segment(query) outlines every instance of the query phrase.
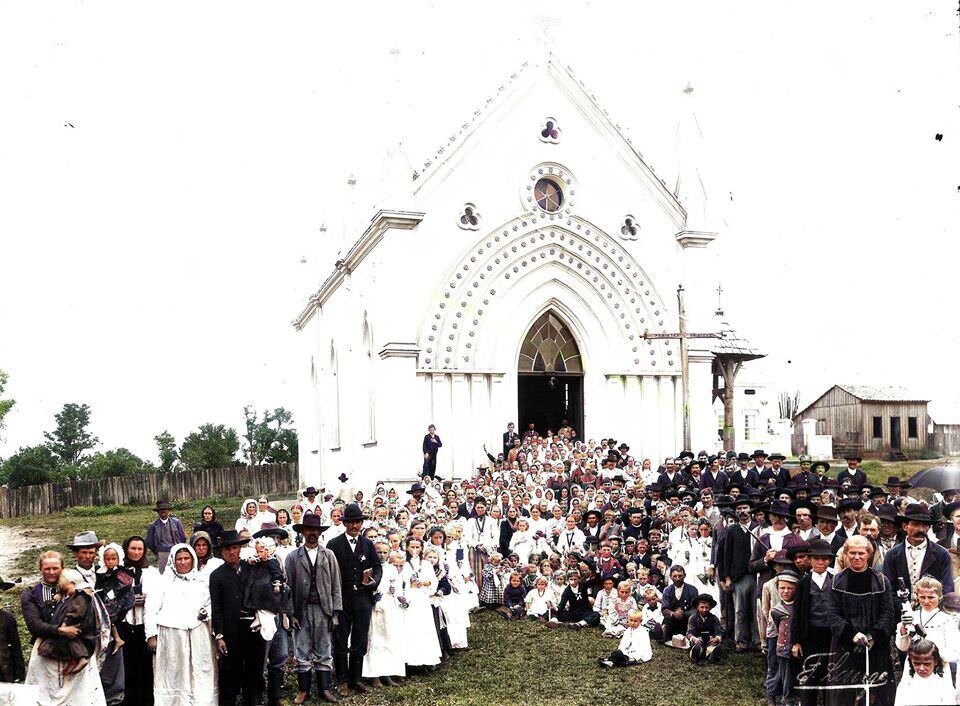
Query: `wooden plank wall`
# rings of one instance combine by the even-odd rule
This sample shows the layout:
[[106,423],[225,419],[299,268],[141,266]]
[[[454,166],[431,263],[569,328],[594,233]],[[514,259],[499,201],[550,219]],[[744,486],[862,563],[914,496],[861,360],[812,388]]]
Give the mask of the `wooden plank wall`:
[[0,517],[16,517],[62,511],[71,506],[97,506],[113,504],[152,504],[159,499],[169,500],[198,499],[217,496],[231,497],[242,496],[246,497],[296,492],[299,488],[299,471],[296,463],[243,466],[182,472],[146,474],[31,486],[14,489],[0,488]]
[[824,427],[816,429],[818,434],[832,435],[836,444],[862,444],[861,432],[862,426],[861,404],[858,399],[836,386],[828,391],[800,415],[800,420],[807,419],[825,420]]
[[[901,450],[919,450],[925,448],[927,444],[927,402],[863,402],[863,428],[864,450],[884,451],[891,449],[890,422],[890,417],[899,416],[901,432]],[[873,438],[873,416],[879,416],[882,420],[882,438]],[[911,416],[917,418],[917,438],[912,439],[908,438],[908,420]]]

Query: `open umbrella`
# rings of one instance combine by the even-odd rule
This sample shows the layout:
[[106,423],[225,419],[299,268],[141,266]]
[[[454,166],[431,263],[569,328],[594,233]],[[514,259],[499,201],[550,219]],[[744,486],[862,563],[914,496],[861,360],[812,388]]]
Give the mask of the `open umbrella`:
[[960,466],[950,465],[948,466],[936,466],[922,470],[915,474],[909,481],[915,487],[924,487],[939,491],[955,488],[960,488]]

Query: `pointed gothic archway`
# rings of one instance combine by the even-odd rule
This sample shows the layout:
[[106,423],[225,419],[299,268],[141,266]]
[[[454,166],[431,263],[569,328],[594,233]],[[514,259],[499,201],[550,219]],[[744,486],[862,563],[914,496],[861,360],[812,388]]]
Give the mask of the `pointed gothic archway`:
[[542,436],[549,430],[556,432],[566,420],[576,430],[579,437],[583,437],[583,367],[579,347],[569,327],[551,308],[542,314],[529,329],[521,346],[517,364],[518,422],[521,433],[532,423]]

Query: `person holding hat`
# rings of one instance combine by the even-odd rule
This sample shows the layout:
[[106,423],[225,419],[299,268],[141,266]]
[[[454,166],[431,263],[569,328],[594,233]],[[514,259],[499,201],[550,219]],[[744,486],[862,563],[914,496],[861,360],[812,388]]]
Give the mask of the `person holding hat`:
[[367,651],[369,630],[374,604],[374,595],[382,575],[382,565],[377,556],[373,542],[360,534],[363,523],[367,518],[357,503],[351,503],[344,509],[343,520],[346,532],[326,544],[336,557],[340,572],[343,610],[334,637],[334,661],[340,688],[340,695],[347,695],[348,687],[358,692],[368,692],[369,688],[362,681],[363,660]]
[[424,437],[422,444],[423,462],[421,477],[433,479],[436,475],[436,467],[438,451],[442,444],[440,437],[436,433],[436,426],[431,423],[428,427],[428,432]]
[[716,601],[711,595],[704,593],[697,596],[694,600],[695,609],[688,619],[686,633],[687,640],[691,646],[689,657],[695,665],[705,660],[711,663],[718,663],[720,658],[720,651],[723,629],[717,616],[712,612],[716,605]]
[[[792,647],[791,654],[798,662],[799,669],[807,678],[807,684],[816,687],[825,683],[829,649],[832,637],[832,626],[830,622],[829,609],[834,574],[828,570],[834,558],[834,552],[826,541],[818,538],[810,541],[809,551],[811,570],[802,576],[797,586],[795,607],[793,612],[791,630]],[[816,706],[818,691],[812,690],[801,690],[800,701],[805,706]]]
[[264,691],[263,673],[266,645],[259,633],[250,629],[255,617],[254,612],[243,605],[243,598],[250,575],[249,563],[240,561],[241,548],[250,542],[236,530],[227,530],[222,534],[219,546],[223,564],[212,572],[209,579],[211,610],[211,625],[218,655],[219,669],[218,689],[221,706],[233,706],[242,691],[245,704],[256,704]]
[[931,541],[928,536],[934,521],[928,510],[919,505],[911,505],[897,518],[905,535],[905,541],[886,552],[883,565],[883,572],[894,590],[899,590],[902,584],[908,591],[924,576],[930,576],[941,582],[945,593],[953,592],[953,580],[952,565],[949,552],[943,547]]
[[319,537],[325,529],[320,514],[310,513],[304,516],[302,523],[295,525],[295,530],[304,536],[304,544],[288,555],[285,561],[285,572],[290,589],[289,606],[292,611],[291,626],[293,632],[298,692],[293,703],[302,704],[308,700],[311,687],[311,674],[315,672],[320,699],[329,702],[338,701],[331,688],[331,674],[333,670],[333,632],[342,609],[342,584],[338,562],[333,552],[320,544]]
[[[0,682],[15,683],[23,682],[26,676],[26,672],[18,629],[15,617],[10,611],[0,609]],[[5,591],[11,588],[16,584],[4,580],[0,576],[0,590]]]
[[849,481],[852,486],[856,488],[861,488],[867,481],[866,475],[863,470],[859,468],[862,458],[859,453],[851,453],[845,456],[847,467],[839,472],[837,476],[837,481],[842,487],[845,481]]
[[172,546],[186,542],[186,535],[181,521],[170,514],[171,506],[166,500],[158,500],[154,508],[158,518],[147,527],[145,541],[147,548],[156,555],[156,564],[161,574],[165,571],[167,564],[167,559]]

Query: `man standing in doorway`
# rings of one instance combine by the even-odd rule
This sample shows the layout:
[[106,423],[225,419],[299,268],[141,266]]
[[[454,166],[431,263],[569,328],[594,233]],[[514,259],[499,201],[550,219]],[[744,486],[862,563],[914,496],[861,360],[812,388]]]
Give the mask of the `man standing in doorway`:
[[341,696],[349,695],[349,688],[364,693],[371,690],[361,681],[364,656],[367,652],[369,628],[375,601],[374,594],[382,576],[382,565],[377,556],[373,542],[359,534],[366,517],[358,504],[352,502],[344,510],[343,523],[346,528],[345,533],[334,538],[326,546],[335,555],[339,569],[341,581],[342,613],[334,635],[334,662],[339,683],[339,692]]
[[436,427],[432,423],[428,428],[428,434],[424,437],[422,446],[423,458],[422,478],[435,478],[436,471],[437,455],[439,448],[443,446],[440,438],[436,433]]

